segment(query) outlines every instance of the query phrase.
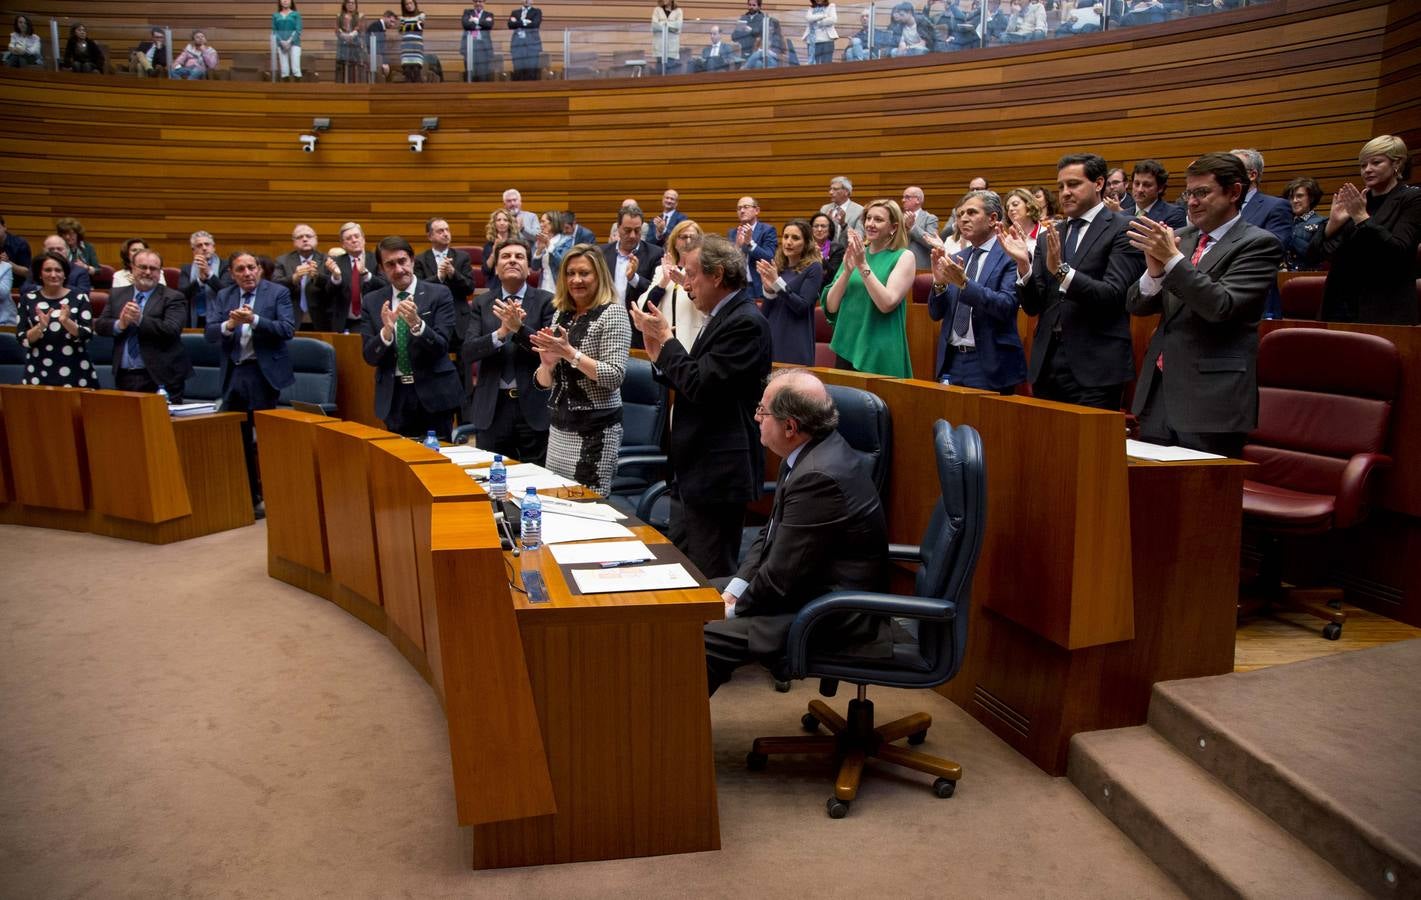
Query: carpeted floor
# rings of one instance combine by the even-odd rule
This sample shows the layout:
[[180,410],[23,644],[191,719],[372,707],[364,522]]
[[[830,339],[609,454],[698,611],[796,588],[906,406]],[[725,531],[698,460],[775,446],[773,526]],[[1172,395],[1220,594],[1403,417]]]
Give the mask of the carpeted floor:
[[434,897],[455,896],[664,897],[669,896],[1128,897],[1179,896],[1178,889],[1064,779],[1049,778],[936,693],[880,690],[873,694],[882,721],[921,707],[936,719],[924,749],[961,761],[965,776],[953,799],[934,799],[924,778],[873,771],[847,820],[825,817],[831,773],[776,759],[764,773],[747,773],[743,756],[755,735],[793,733],[811,686],[776,695],[761,671],[747,669],[712,701],[723,848],[721,852],[480,873],[469,870],[470,832],[455,825],[445,722],[432,691],[381,636],[330,604],[265,576],[265,529],[259,525],[163,548],[34,528],[0,527],[7,565],[0,605],[0,897]]

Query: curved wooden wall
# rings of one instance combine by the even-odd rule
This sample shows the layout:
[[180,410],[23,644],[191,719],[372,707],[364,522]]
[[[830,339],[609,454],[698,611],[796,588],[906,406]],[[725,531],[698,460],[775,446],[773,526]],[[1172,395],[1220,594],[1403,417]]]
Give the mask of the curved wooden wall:
[[[182,257],[190,231],[207,227],[226,251],[240,245],[285,252],[292,223],[308,220],[329,246],[341,221],[358,219],[374,237],[397,232],[417,239],[429,214],[449,217],[459,243],[482,243],[483,224],[505,186],[521,187],[526,209],[573,208],[595,232],[604,234],[621,199],[632,195],[651,207],[667,185],[680,189],[683,209],[712,229],[730,226],[737,196],[755,194],[772,224],[819,207],[831,174],[852,176],[857,199],[899,195],[907,183],[924,187],[930,211],[946,214],[972,174],[986,174],[997,188],[1052,181],[1061,152],[1091,149],[1120,164],[1153,155],[1175,172],[1201,151],[1255,145],[1267,155],[1266,189],[1276,191],[1294,174],[1313,173],[1329,191],[1356,172],[1356,151],[1372,134],[1391,129],[1421,146],[1421,11],[1401,0],[1281,0],[1197,20],[998,50],[833,68],[602,82],[350,86],[135,82],[130,79],[5,72],[0,91],[10,112],[4,154],[10,185],[3,210],[13,230],[36,241],[59,215],[79,215],[107,262],[122,239],[137,234]],[[405,138],[427,114],[442,120],[422,155],[410,154]],[[315,154],[302,154],[297,141],[316,115],[334,120]],[[76,5],[76,0],[31,3],[37,11]]]

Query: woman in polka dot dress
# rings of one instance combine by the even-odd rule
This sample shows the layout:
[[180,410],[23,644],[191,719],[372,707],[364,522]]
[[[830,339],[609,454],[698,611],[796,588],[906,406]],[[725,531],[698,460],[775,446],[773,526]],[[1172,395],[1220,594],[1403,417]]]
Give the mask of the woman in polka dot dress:
[[17,336],[28,354],[24,384],[98,388],[97,378],[84,348],[92,333],[92,312],[87,294],[74,292],[66,286],[70,263],[60,254],[49,252],[34,256],[33,270],[37,273],[41,287],[21,296]]

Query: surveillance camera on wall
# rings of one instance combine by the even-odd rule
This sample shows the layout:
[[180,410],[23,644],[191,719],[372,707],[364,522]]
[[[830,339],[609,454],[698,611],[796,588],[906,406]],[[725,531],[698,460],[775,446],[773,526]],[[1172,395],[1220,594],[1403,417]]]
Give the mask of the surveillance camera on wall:
[[299,139],[301,143],[303,152],[308,153],[314,153],[318,139],[316,135],[310,134],[302,134]]
[[423,151],[426,136],[422,134],[409,134],[407,138],[410,144],[410,151],[416,153],[422,153]]

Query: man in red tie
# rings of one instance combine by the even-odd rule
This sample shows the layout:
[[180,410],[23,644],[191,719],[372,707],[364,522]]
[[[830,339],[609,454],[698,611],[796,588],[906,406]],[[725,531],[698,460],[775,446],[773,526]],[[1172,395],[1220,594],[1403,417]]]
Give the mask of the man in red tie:
[[363,296],[388,286],[388,282],[382,275],[379,263],[374,254],[366,250],[363,230],[357,222],[346,222],[339,231],[341,247],[334,249],[325,259],[324,270],[318,278],[318,288],[325,299],[325,308],[321,317],[311,315],[317,330],[327,330],[338,333],[358,328],[360,324]]
[[1257,328],[1270,286],[1275,283],[1283,252],[1274,235],[1242,220],[1240,211],[1248,183],[1247,171],[1235,155],[1211,152],[1194,161],[1187,170],[1186,204],[1190,224],[1176,233],[1168,225],[1140,216],[1129,223],[1129,242],[1146,256],[1146,271],[1127,293],[1126,308],[1135,316],[1161,316],[1145,355],[1132,406],[1143,440],[1235,457],[1240,455],[1247,433],[1257,425],[1258,396],[1256,372]]

